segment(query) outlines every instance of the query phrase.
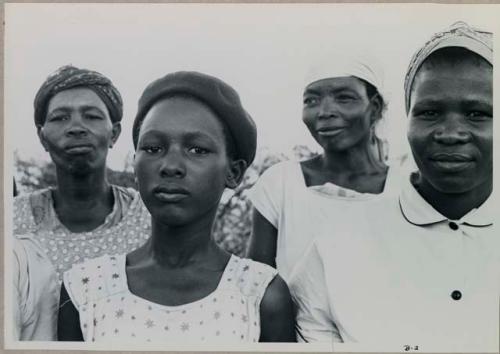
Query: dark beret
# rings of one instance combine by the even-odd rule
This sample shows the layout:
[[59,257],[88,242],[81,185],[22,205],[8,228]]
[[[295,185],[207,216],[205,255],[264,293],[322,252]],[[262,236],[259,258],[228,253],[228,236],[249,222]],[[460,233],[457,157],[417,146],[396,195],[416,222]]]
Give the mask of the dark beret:
[[245,160],[249,166],[255,157],[256,149],[256,126],[250,115],[246,112],[242,105],[238,94],[233,88],[218,78],[196,72],[175,72],[167,75],[149,84],[139,100],[137,113],[133,127],[133,137],[134,147],[137,148],[140,127],[149,109],[160,99],[177,95],[187,95],[199,100],[211,108],[225,126],[234,141],[236,152],[236,158]]
[[50,75],[48,77],[37,92],[34,102],[34,108],[35,112],[34,116],[36,125],[43,125],[46,119],[47,109],[50,99],[60,92],[66,90],[78,87],[82,87],[90,89],[96,93],[106,105],[112,122],[117,122],[121,121],[123,113],[123,105],[120,93],[108,78],[97,72],[85,69],[81,69],[68,65],[60,68]]

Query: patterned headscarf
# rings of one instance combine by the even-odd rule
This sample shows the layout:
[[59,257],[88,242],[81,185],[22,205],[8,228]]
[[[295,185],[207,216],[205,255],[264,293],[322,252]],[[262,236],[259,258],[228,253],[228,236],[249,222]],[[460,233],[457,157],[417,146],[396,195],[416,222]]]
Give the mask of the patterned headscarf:
[[85,69],[81,69],[68,65],[60,68],[50,75],[48,77],[37,92],[34,102],[34,107],[35,111],[34,116],[36,125],[43,125],[46,118],[48,104],[51,98],[58,93],[62,91],[78,87],[82,87],[87,88],[95,92],[107,106],[112,123],[121,121],[123,113],[123,104],[121,96],[119,92],[109,79],[97,72]]
[[456,22],[445,31],[437,33],[420,49],[414,54],[407,70],[404,84],[406,112],[408,113],[410,105],[410,96],[413,83],[416,76],[423,62],[433,53],[439,49],[453,47],[461,47],[477,54],[493,65],[493,54],[492,33],[478,30],[471,27],[463,22]]

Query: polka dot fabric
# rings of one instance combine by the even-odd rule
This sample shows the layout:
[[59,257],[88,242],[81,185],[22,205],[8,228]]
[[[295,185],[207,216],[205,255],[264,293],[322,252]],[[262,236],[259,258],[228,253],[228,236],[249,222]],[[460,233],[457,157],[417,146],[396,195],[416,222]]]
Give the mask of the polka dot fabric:
[[94,258],[107,254],[119,254],[128,252],[137,248],[145,242],[150,234],[150,216],[142,201],[138,192],[130,188],[112,186],[115,203],[112,211],[101,226],[90,232],[74,233],[68,230],[59,220],[53,206],[52,191],[48,189],[38,191],[31,194],[21,195],[14,199],[14,235],[32,234],[41,245],[56,270],[59,281],[62,281],[62,274],[74,264],[79,263],[87,259]]
[[228,263],[218,286],[211,294],[194,302],[177,306],[160,305],[134,295],[128,288],[125,267],[126,255],[100,257],[75,266],[64,275],[64,283],[72,301],[79,311],[81,328],[85,341],[105,342],[158,343],[227,343],[258,342],[260,335],[260,303],[267,287],[277,273],[275,269],[263,264],[246,259],[242,259],[233,255]]

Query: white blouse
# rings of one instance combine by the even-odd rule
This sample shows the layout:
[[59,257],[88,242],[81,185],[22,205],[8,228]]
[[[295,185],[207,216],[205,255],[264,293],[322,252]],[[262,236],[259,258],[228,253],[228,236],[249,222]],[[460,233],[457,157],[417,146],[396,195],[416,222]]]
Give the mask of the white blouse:
[[249,195],[253,205],[278,231],[277,244],[276,264],[280,275],[290,284],[290,277],[296,265],[301,259],[317,233],[318,227],[327,225],[332,231],[348,227],[342,216],[346,209],[359,209],[367,200],[376,199],[384,195],[397,195],[399,191],[399,170],[395,167],[389,167],[383,194],[361,193],[329,183],[323,185],[307,187],[300,164],[294,161],[285,161],[272,166],[261,176]]
[[344,342],[347,347],[335,346],[340,351],[406,351],[407,345],[410,351],[441,352],[498,352],[499,321],[500,239],[493,226],[494,210],[491,198],[459,220],[449,220],[434,209],[420,195],[408,180],[400,197],[375,200],[362,212],[342,214],[351,227],[331,236],[329,230],[324,230],[323,237],[317,238],[293,277],[291,290],[298,307],[297,321],[298,337],[301,341]]

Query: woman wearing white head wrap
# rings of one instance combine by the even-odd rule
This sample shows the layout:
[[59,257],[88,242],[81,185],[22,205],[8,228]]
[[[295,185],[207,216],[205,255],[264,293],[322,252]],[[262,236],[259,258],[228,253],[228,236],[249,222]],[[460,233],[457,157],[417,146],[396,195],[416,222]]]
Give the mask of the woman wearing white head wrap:
[[375,124],[381,120],[386,105],[382,93],[382,75],[377,62],[365,55],[342,57],[336,54],[315,65],[308,72],[303,95],[303,120],[313,137],[324,150],[321,154],[309,160],[298,163],[289,161],[275,165],[263,174],[250,195],[254,208],[253,233],[249,250],[249,257],[276,267],[284,279],[290,283],[290,276],[306,249],[320,229],[340,230],[344,227],[341,215],[345,208],[360,208],[363,203],[358,202],[372,199],[396,189],[396,174],[385,164],[386,154],[382,142],[374,135]]

